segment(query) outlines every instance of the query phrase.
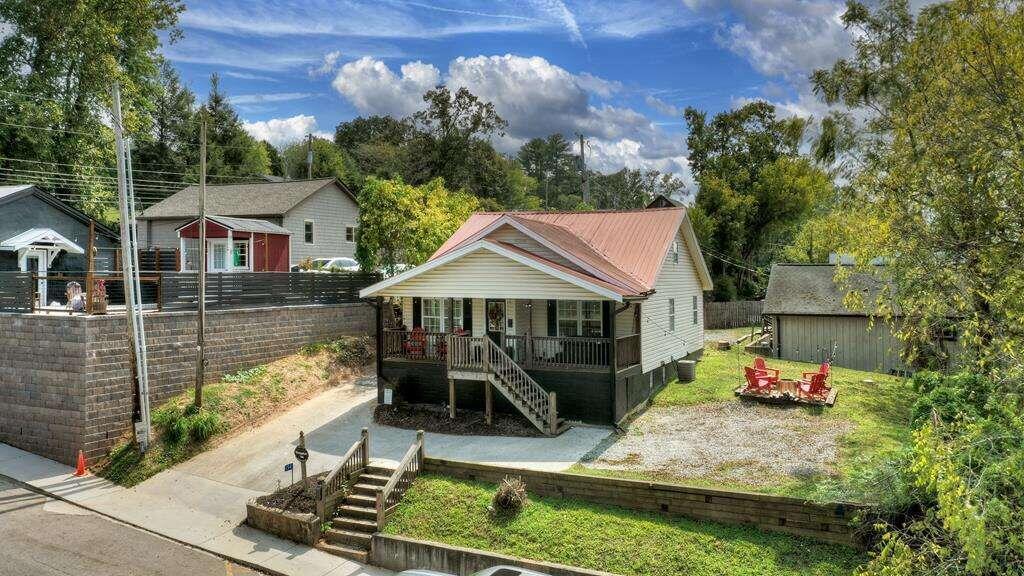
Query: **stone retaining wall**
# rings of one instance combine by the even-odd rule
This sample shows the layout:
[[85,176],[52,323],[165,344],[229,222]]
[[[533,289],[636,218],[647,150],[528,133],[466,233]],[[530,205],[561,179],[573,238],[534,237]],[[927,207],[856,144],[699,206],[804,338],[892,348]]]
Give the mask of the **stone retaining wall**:
[[524,480],[529,492],[537,495],[570,498],[633,509],[732,524],[748,524],[766,530],[813,538],[822,541],[858,547],[859,543],[850,526],[853,516],[862,507],[849,503],[817,504],[793,498],[732,491],[690,487],[672,484],[554,472],[546,472],[439,459],[426,457],[424,467],[425,472],[457,478],[497,483],[506,476],[518,476]]
[[371,548],[370,564],[396,571],[412,569],[426,569],[459,576],[470,576],[479,570],[500,565],[513,566],[529,569],[553,576],[616,576],[611,573],[578,568],[547,562],[535,561],[474,549],[458,547],[393,535],[377,533],[373,536]]
[[[90,460],[103,455],[130,428],[133,396],[126,318],[122,315],[92,316],[66,316],[31,314],[0,314],[0,441],[72,465],[80,448]],[[374,309],[364,303],[214,311],[206,313],[207,381],[292,354],[305,344],[329,340],[342,335],[372,335],[374,331]],[[145,314],[152,407],[157,406],[194,383],[197,314],[193,312],[157,312]]]

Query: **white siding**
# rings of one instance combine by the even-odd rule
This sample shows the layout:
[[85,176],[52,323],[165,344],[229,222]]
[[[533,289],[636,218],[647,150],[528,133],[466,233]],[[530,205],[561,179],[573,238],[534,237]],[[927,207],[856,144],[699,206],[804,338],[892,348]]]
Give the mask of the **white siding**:
[[139,246],[143,248],[161,248],[176,249],[180,247],[179,240],[176,229],[192,219],[176,219],[174,220],[139,220],[137,223],[137,228],[139,239]]
[[[680,359],[704,346],[702,291],[697,271],[689,250],[684,250],[685,241],[681,233],[677,231],[677,238],[680,244],[678,263],[673,262],[673,253],[671,249],[667,251],[655,288],[655,293],[641,304],[641,350],[643,371],[647,372],[667,362]],[[675,299],[676,314],[675,331],[669,331],[668,301],[671,297]],[[693,324],[692,299],[697,296],[698,322]]]
[[472,300],[472,336],[484,336],[486,332],[485,302],[484,299],[476,298]]
[[[291,232],[291,265],[297,264],[305,258],[354,257],[356,242],[347,242],[345,238],[345,228],[349,226],[354,227],[358,226],[359,210],[355,202],[336,185],[331,184],[316,192],[288,211],[282,220],[282,226]],[[314,244],[306,244],[304,234],[304,222],[311,219],[314,223]]]
[[536,299],[531,301],[533,302],[531,318],[532,334],[536,336],[548,336],[547,311],[547,301]]
[[560,299],[599,299],[595,294],[569,283],[487,250],[479,250],[382,290],[381,295],[433,297],[514,298]]
[[[616,331],[616,338],[618,338],[635,334],[634,317],[634,311],[637,305],[631,302],[626,309],[616,315],[616,321],[615,325]],[[616,310],[622,307],[617,303],[614,305]]]

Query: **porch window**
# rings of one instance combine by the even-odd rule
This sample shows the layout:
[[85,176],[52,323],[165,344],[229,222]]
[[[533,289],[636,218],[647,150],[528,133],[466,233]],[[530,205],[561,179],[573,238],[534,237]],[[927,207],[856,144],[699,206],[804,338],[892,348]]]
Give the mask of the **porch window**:
[[447,303],[451,300],[452,328],[457,329],[463,329],[463,299],[431,298],[423,298],[421,306],[421,325],[425,332],[443,333],[449,331]]
[[676,324],[676,316],[675,299],[671,297],[668,301],[668,323],[670,332],[674,332]]
[[557,305],[557,319],[558,335],[564,337],[574,337],[578,336],[589,337],[601,337],[603,332],[603,317],[600,301],[584,301],[558,300]]
[[436,333],[443,332],[444,315],[443,312],[443,300],[439,298],[423,298],[421,306],[422,314],[422,328],[427,332]]
[[249,265],[248,240],[237,240],[233,242],[233,267],[240,268],[248,269]]

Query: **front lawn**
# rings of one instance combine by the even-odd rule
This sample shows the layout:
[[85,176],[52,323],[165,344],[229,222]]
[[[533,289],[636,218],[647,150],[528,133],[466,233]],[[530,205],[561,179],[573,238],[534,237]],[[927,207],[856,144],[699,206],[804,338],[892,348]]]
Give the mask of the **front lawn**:
[[[879,456],[902,447],[910,440],[909,417],[914,393],[901,377],[833,367],[829,384],[840,391],[834,407],[775,407],[737,400],[733,391],[743,382],[743,367],[752,364],[753,356],[735,348],[726,352],[707,349],[698,367],[694,383],[671,382],[653,399],[653,406],[633,422],[627,434],[575,469],[582,472],[734,488],[804,497],[819,497],[835,480],[850,476]],[[818,367],[805,363],[768,359],[769,366],[781,369],[783,377],[797,377]]]
[[348,380],[363,366],[372,360],[372,341],[365,337],[347,337],[330,343],[306,346],[300,352],[277,361],[225,376],[219,382],[206,384],[203,388],[203,408],[197,411],[193,404],[193,390],[187,390],[152,411],[154,439],[145,455],[141,454],[133,442],[127,440],[114,447],[107,458],[99,462],[93,472],[123,486],[132,486],[209,448],[213,443],[224,439],[248,425],[257,426],[265,420],[327,388]]
[[496,486],[490,483],[465,481],[425,474],[415,480],[384,532],[459,546],[488,550],[514,556],[612,572],[628,576],[718,576],[847,575],[866,558],[851,548],[745,527],[676,518],[574,500],[531,496],[525,508],[516,516],[494,515],[488,511]]

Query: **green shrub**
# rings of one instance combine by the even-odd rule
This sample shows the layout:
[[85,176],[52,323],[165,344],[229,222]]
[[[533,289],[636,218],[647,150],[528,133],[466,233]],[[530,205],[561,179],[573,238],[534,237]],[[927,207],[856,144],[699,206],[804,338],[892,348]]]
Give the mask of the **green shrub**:
[[921,395],[912,408],[912,423],[916,428],[922,425],[932,417],[933,411],[943,422],[951,422],[976,418],[986,414],[986,406],[994,389],[992,381],[980,375],[969,373],[964,373],[948,376],[932,372],[923,371],[916,373],[910,383]]
[[227,375],[223,377],[223,381],[226,382],[247,385],[261,380],[267,373],[268,369],[266,365],[260,365],[249,369],[240,371],[234,374]]
[[370,337],[362,336],[355,337],[347,336],[329,342],[310,344],[300,347],[300,353],[307,356],[311,356],[324,352],[331,354],[333,363],[347,367],[362,367],[374,359],[374,346],[373,341]]
[[187,436],[194,442],[199,443],[203,443],[220,431],[223,425],[223,421],[218,413],[209,410],[201,409],[196,411],[194,408],[192,413],[187,415],[182,421],[186,423]]

